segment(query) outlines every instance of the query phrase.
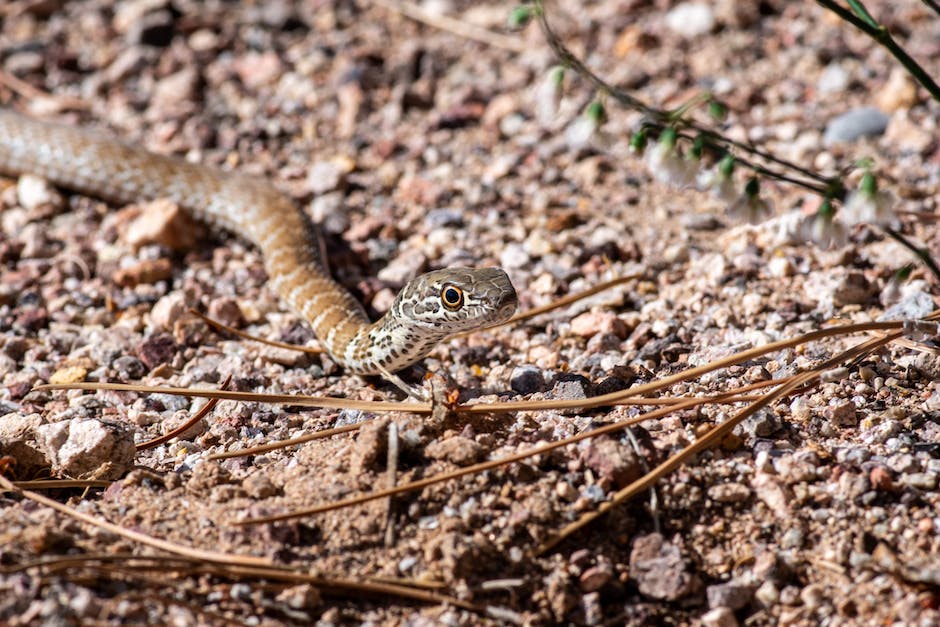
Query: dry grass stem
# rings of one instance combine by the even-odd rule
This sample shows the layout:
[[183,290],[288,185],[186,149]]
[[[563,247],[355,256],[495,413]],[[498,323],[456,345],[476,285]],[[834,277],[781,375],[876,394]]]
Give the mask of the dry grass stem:
[[841,363],[855,359],[891,342],[901,336],[900,332],[869,340],[829,360],[813,370],[793,376],[789,380],[739,412],[711,429],[703,436],[634,482],[616,493],[612,499],[602,504],[595,510],[582,515],[579,519],[562,529],[556,536],[544,543],[537,549],[536,554],[543,554],[556,546],[563,540],[626,501],[647,490],[659,480],[677,468],[694,455],[713,446],[732,431],[743,420],[821,376],[825,372]]
[[81,512],[35,492],[18,488],[10,481],[4,477],[0,476],[0,489],[16,493],[23,497],[50,508],[74,519],[108,531],[129,540],[171,553],[205,561],[244,566],[272,566],[272,562],[266,558],[250,556],[241,556],[221,553],[188,547],[139,532],[127,529],[115,524],[102,520]]
[[526,44],[517,37],[508,36],[493,32],[479,26],[444,15],[430,12],[413,3],[400,0],[373,0],[373,4],[402,15],[437,29],[452,33],[466,39],[478,42],[492,47],[518,53],[525,52]]
[[191,308],[190,313],[202,319],[205,323],[218,332],[222,332],[228,334],[244,339],[275,347],[312,354],[321,354],[324,352],[322,347],[309,347],[266,339],[248,333],[227,325]]
[[[181,425],[167,433],[161,436],[137,445],[135,450],[140,451],[147,450],[161,445],[184,433],[194,425],[207,416],[215,407],[218,403],[220,399],[215,398],[210,400],[188,420]],[[228,376],[219,388],[223,391],[230,382],[232,376]]]

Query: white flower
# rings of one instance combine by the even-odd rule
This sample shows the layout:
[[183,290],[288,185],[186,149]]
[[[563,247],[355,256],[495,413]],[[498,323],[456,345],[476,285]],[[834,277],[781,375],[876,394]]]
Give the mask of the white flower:
[[827,198],[815,214],[806,218],[800,226],[800,236],[805,240],[814,242],[821,248],[825,249],[841,247],[847,243],[848,237],[848,229],[842,222],[834,219],[835,215],[831,202]]
[[657,144],[647,151],[646,156],[647,166],[655,179],[663,183],[677,187],[686,187],[694,184],[698,161],[684,158],[677,148],[677,131],[672,128],[667,128],[662,133]]
[[845,202],[842,212],[843,217],[846,222],[853,225],[862,223],[889,226],[895,222],[894,206],[896,202],[896,197],[892,192],[885,190],[879,190],[874,175],[867,171],[863,176],[858,190],[849,195]]
[[748,182],[745,187],[744,193],[740,194],[729,206],[728,213],[733,219],[744,220],[752,224],[758,224],[773,213],[772,205],[766,200],[760,197],[759,192],[759,183],[757,178],[751,178]]
[[605,112],[602,104],[595,100],[587,108],[584,113],[565,130],[565,140],[571,150],[578,150],[590,144],[596,144],[602,147],[609,141],[600,132],[600,127],[605,117]]
[[738,193],[733,180],[734,158],[730,155],[726,155],[713,170],[699,172],[696,181],[696,185],[701,191],[709,190],[715,198],[730,205],[737,199]]
[[554,66],[547,73],[535,91],[536,116],[540,124],[547,126],[554,120],[558,111],[562,97],[562,88],[566,69],[562,66]]

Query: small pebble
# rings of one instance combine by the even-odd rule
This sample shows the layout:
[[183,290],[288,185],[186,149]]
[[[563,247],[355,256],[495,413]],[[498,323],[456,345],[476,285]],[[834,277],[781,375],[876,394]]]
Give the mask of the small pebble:
[[525,365],[515,367],[510,376],[510,383],[512,390],[521,395],[526,395],[544,391],[546,387],[546,381],[542,370],[534,366]]
[[913,472],[915,473],[906,474],[901,477],[901,483],[906,486],[927,491],[934,490],[937,486],[937,481],[938,477],[935,473],[923,472]]
[[824,68],[817,80],[816,86],[820,94],[826,94],[841,93],[845,91],[850,82],[850,76],[848,71],[839,62],[832,62]]
[[244,85],[250,89],[258,89],[275,81],[284,71],[283,63],[277,53],[272,50],[262,52],[248,52],[236,58],[233,63],[233,68]]
[[901,67],[896,67],[891,70],[887,83],[880,89],[876,91],[876,102],[880,110],[892,112],[902,109],[908,109],[918,102],[918,89],[917,84],[908,71]]
[[284,603],[291,608],[295,610],[311,610],[316,608],[321,605],[322,600],[319,590],[311,584],[302,584],[287,588],[277,594],[276,598],[278,602]]
[[826,592],[824,587],[820,584],[810,584],[803,588],[803,589],[800,593],[800,598],[805,606],[809,609],[814,609],[819,607],[826,602]]
[[830,120],[824,132],[823,141],[826,146],[838,143],[848,143],[864,137],[877,137],[884,133],[890,120],[889,116],[880,110],[873,107],[863,107],[857,109],[853,109]]
[[124,287],[132,287],[143,284],[151,284],[171,278],[173,274],[173,265],[166,257],[152,260],[146,259],[131,266],[119,269],[113,273],[112,278],[115,284]]
[[778,588],[774,582],[769,580],[763,582],[754,593],[754,597],[759,603],[765,607],[769,607],[776,604],[779,600],[780,592]]
[[579,494],[576,488],[566,481],[561,481],[556,484],[556,494],[563,500],[569,502],[573,502],[578,498]]
[[[720,503],[733,503],[742,502],[748,499],[751,494],[751,489],[741,483],[730,482],[711,486],[708,490],[708,495],[710,499]],[[725,602],[720,605],[727,605]]]
[[579,315],[571,320],[571,330],[572,334],[582,337],[590,338],[599,333],[607,333],[612,334],[623,340],[627,335],[626,325],[614,313],[610,312],[591,311]]
[[684,2],[677,5],[666,14],[665,21],[668,28],[681,36],[689,39],[709,33],[715,27],[715,17],[711,6],[705,3],[689,2]]
[[307,187],[312,194],[320,195],[340,189],[345,183],[346,177],[355,167],[355,163],[347,158],[335,158],[330,160],[314,162],[307,171]]
[[586,467],[591,469],[598,478],[609,481],[618,489],[625,487],[640,477],[643,473],[643,466],[636,452],[630,445],[609,437],[598,437],[592,439],[581,451],[580,458]]
[[888,491],[892,489],[893,485],[893,479],[890,471],[881,466],[874,466],[869,473],[869,478],[872,488],[879,491]]
[[884,312],[878,319],[881,320],[892,320],[919,319],[928,315],[933,312],[936,306],[930,294],[923,290],[919,290],[907,295],[900,301],[888,308]]
[[169,363],[178,350],[174,338],[166,334],[157,334],[147,338],[139,344],[136,349],[137,355],[147,368],[152,370],[161,364]]
[[752,586],[735,581],[731,581],[724,583],[711,585],[706,588],[706,594],[708,601],[709,607],[713,608],[726,607],[732,610],[736,610],[746,606],[751,600],[754,595],[754,590]]
[[[64,199],[52,185],[45,179],[34,175],[27,174],[18,177],[16,189],[18,203],[24,208],[35,218],[45,218],[62,210],[64,206]],[[36,215],[36,211],[43,210],[41,215]]]
[[759,411],[743,420],[739,426],[735,428],[736,432],[740,430],[745,434],[751,437],[763,438],[768,437],[780,428],[781,424],[779,418],[771,411]]
[[178,204],[166,199],[157,199],[140,206],[140,213],[125,227],[124,238],[131,245],[138,248],[150,244],[159,244],[174,250],[189,250],[196,246],[205,233],[205,229],[191,218]]
[[199,75],[194,67],[186,67],[172,74],[161,78],[154,86],[149,106],[160,115],[167,115],[187,103],[192,101],[196,95],[199,83]]
[[568,375],[559,376],[555,384],[552,389],[552,397],[564,400],[579,400],[588,398],[589,394],[590,382],[584,377],[577,375]]
[[856,426],[858,424],[856,404],[850,400],[840,400],[829,405],[823,410],[823,414],[827,420],[837,426],[846,427]]
[[737,627],[739,624],[732,610],[726,607],[717,607],[710,610],[701,616],[700,620],[703,627]]
[[630,556],[630,576],[636,583],[641,593],[650,598],[674,601],[690,595],[699,585],[696,575],[690,571],[679,547],[666,541],[662,535],[654,533],[637,537],[634,541]]
[[450,438],[433,442],[425,448],[425,453],[428,457],[449,462],[459,466],[468,466],[480,460],[486,452],[482,445],[471,439],[460,436],[455,436]]
[[611,568],[609,564],[602,564],[586,569],[579,578],[579,583],[582,591],[587,592],[593,592],[599,590],[612,579],[613,575]]
[[278,494],[280,490],[265,474],[259,473],[255,473],[245,478],[242,482],[242,488],[249,497],[255,499],[262,499],[271,497]]

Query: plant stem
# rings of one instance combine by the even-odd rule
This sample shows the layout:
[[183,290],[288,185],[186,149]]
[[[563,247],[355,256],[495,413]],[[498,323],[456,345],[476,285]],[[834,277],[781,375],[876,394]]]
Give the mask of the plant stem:
[[859,2],[853,0],[852,6],[860,6],[867,19],[862,18],[831,0],[816,0],[817,4],[831,11],[860,30],[868,35],[883,47],[888,50],[931,95],[936,100],[940,101],[940,86],[931,77],[893,38],[885,27],[877,23]]
[[926,5],[936,13],[940,15],[940,4],[934,0],[922,0],[925,5]]
[[906,248],[930,270],[938,281],[940,281],[940,267],[934,259],[927,248],[920,248],[901,234],[892,228],[888,227],[884,227],[885,233],[904,247]]
[[593,87],[625,108],[639,111],[647,117],[643,124],[647,128],[660,131],[667,127],[676,125],[704,136],[707,142],[706,147],[720,158],[728,153],[728,148],[732,147],[745,153],[799,174],[813,182],[798,179],[747,159],[738,157],[739,164],[757,173],[798,186],[821,195],[834,188],[841,189],[841,185],[833,178],[824,176],[748,144],[732,140],[689,120],[675,120],[675,112],[665,112],[655,108],[610,84],[593,72],[563,44],[548,22],[548,13],[542,0],[534,0],[535,14],[547,42],[561,64],[567,66],[590,83]]

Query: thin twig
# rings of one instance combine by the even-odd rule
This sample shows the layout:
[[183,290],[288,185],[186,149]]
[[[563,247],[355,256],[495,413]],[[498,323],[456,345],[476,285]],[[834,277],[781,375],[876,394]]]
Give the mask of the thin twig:
[[[178,427],[163,435],[135,446],[138,452],[155,448],[181,435],[208,415],[213,410],[221,399],[211,399],[191,418]],[[231,380],[231,374],[224,381],[220,387],[221,391],[226,389]]]
[[244,339],[257,342],[271,346],[291,350],[303,352],[311,354],[321,354],[325,351],[320,347],[309,347],[266,339],[253,335],[230,326],[209,317],[195,309],[190,308],[189,312],[198,317],[215,330],[230,334]]
[[302,436],[285,440],[271,442],[266,444],[248,448],[212,454],[206,458],[210,460],[216,460],[256,455],[275,450],[337,435],[360,429],[363,423],[359,422],[312,433]]
[[493,32],[482,27],[445,15],[430,12],[413,3],[402,0],[372,0],[373,4],[394,12],[399,13],[411,19],[441,30],[453,33],[463,38],[478,42],[493,47],[520,53],[526,50],[524,42],[517,37],[513,37]]
[[673,471],[694,455],[713,446],[732,431],[741,421],[812,381],[817,380],[826,371],[848,360],[856,359],[902,336],[900,331],[871,339],[828,360],[823,364],[808,372],[795,376],[730,418],[712,428],[703,436],[668,459],[636,481],[616,493],[612,499],[602,504],[594,511],[584,514],[576,521],[568,525],[538,548],[535,554],[540,555],[552,549],[565,539],[627,500],[646,491],[660,479]]
[[178,555],[216,563],[254,567],[272,567],[273,563],[268,558],[227,554],[189,547],[125,528],[74,509],[33,491],[19,489],[11,481],[0,475],[0,489],[16,493],[28,499],[55,510],[72,518],[118,535],[132,541]]
[[[694,367],[649,383],[585,399],[553,399],[538,401],[501,401],[497,403],[475,403],[459,405],[453,408],[456,413],[471,414],[486,414],[500,412],[572,409],[583,410],[619,405],[627,398],[649,394],[698,377],[711,372],[757,358],[770,353],[829,337],[869,331],[895,331],[903,325],[901,321],[879,321],[835,326],[821,329],[793,338],[781,340],[736,353],[725,358]],[[36,391],[74,389],[127,391],[193,397],[213,398],[322,408],[355,409],[372,412],[387,412],[400,411],[426,415],[432,412],[430,403],[361,401],[316,396],[258,393],[92,382],[58,384],[42,384],[35,387]]]
[[13,485],[22,489],[68,489],[79,488],[83,489],[96,488],[106,488],[111,485],[112,481],[102,480],[57,479],[43,479],[39,480],[35,480],[13,481]]

